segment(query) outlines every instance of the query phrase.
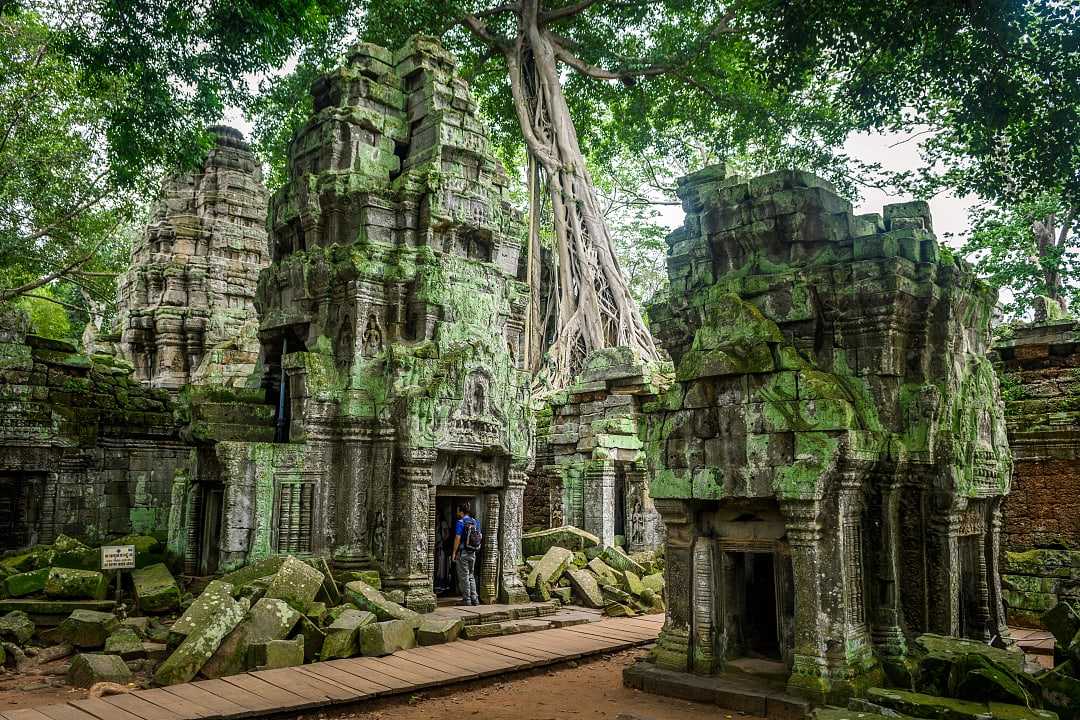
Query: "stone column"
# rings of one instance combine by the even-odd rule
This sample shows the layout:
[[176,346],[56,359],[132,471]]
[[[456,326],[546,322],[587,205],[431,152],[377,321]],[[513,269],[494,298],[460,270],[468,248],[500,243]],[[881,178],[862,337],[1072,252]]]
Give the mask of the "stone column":
[[436,604],[428,569],[429,542],[431,536],[428,526],[430,515],[428,507],[432,482],[432,464],[413,457],[410,463],[399,466],[394,489],[393,517],[390,526],[391,545],[387,551],[390,573],[384,581],[389,588],[404,590],[406,606],[418,612],[432,612]]
[[481,602],[485,604],[493,603],[498,595],[498,582],[501,559],[499,544],[500,516],[501,503],[498,493],[494,492],[485,493],[484,541],[478,569],[476,567],[477,587],[477,592]]
[[372,471],[372,431],[367,427],[349,426],[342,431],[342,461],[340,469],[340,484],[337,490],[337,546],[334,550],[334,563],[341,567],[362,567],[370,562],[368,519],[368,494]]
[[718,587],[716,567],[718,550],[712,538],[698,537],[694,543],[692,553],[692,604],[691,651],[690,666],[693,673],[708,675],[722,671],[724,659],[722,646],[726,644],[719,641],[724,629],[720,623],[723,588]]
[[1000,566],[1000,552],[1002,521],[1002,508],[1003,498],[995,498],[990,501],[989,537],[986,544],[989,548],[989,556],[987,564],[990,571],[989,576],[991,580],[989,601],[993,631],[998,638],[1011,645],[1013,641],[1008,632],[1000,575],[997,570]]
[[947,495],[930,495],[931,504],[930,519],[926,541],[927,549],[927,578],[928,632],[953,636],[960,634],[959,622],[961,586],[958,539],[960,526],[960,515]]
[[501,556],[501,569],[499,583],[498,602],[506,604],[525,603],[529,602],[529,597],[517,571],[518,565],[522,563],[521,544],[524,493],[528,474],[523,470],[511,469],[501,502],[502,510],[499,545]]
[[874,590],[871,595],[875,599],[871,619],[871,636],[881,658],[901,660],[906,655],[906,642],[901,626],[901,608],[899,602],[900,579],[899,570],[899,550],[901,542],[899,508],[901,482],[898,475],[894,474],[889,478],[879,478],[880,498],[880,533],[870,538],[875,547],[874,552]]
[[310,522],[310,547],[312,552],[318,554],[333,550],[336,543],[337,487],[333,479],[333,470],[336,466],[335,457],[333,418],[335,406],[327,403],[309,403],[305,425],[307,445],[304,461],[305,469],[311,472],[309,476],[315,484],[313,491],[314,507],[309,508]]
[[665,548],[665,585],[667,589],[667,607],[664,625],[651,656],[659,667],[686,673],[690,668],[690,643],[692,584],[692,546],[697,530],[689,504],[680,500],[658,498],[655,502],[667,529]]
[[602,546],[614,546],[615,490],[615,469],[613,461],[598,461],[594,460],[586,467],[584,479],[583,529],[595,535],[600,539]]

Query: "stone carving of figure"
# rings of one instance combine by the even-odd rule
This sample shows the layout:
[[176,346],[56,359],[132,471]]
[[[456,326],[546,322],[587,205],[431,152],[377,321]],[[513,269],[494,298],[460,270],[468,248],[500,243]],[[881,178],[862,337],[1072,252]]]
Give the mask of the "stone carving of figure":
[[642,501],[640,494],[634,493],[629,521],[630,527],[630,542],[627,544],[631,547],[641,547],[644,543],[644,517]]
[[363,338],[363,351],[365,355],[375,355],[382,351],[383,347],[383,342],[382,333],[379,327],[378,321],[375,315],[371,314],[368,318],[367,324]]
[[479,416],[484,414],[486,401],[485,396],[485,389],[482,381],[478,377],[473,387],[472,405],[470,414],[474,416]]
[[385,515],[383,510],[380,509],[376,511],[372,528],[372,537],[371,541],[372,553],[376,561],[383,561],[385,556],[385,535],[386,529],[385,524]]

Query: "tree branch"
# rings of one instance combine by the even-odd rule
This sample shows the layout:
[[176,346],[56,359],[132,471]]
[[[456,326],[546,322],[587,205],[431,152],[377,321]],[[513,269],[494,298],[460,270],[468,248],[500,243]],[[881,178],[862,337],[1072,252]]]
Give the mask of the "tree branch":
[[538,19],[539,25],[544,25],[577,15],[583,12],[594,5],[601,2],[605,2],[610,5],[618,7],[631,7],[646,4],[640,0],[580,0],[578,2],[540,14]]
[[6,302],[11,299],[29,292],[45,285],[60,277],[68,274],[88,262],[97,252],[105,240],[102,239],[87,253],[70,264],[52,273],[14,288],[0,291],[0,303]]
[[507,39],[493,34],[489,29],[486,23],[477,16],[469,13],[458,12],[456,15],[458,23],[467,29],[476,37],[492,48],[498,49],[504,52],[511,47],[511,42]]
[[89,314],[89,311],[85,308],[69,303],[47,296],[34,294],[27,292],[19,293],[19,296],[42,300],[54,303],[66,308],[72,310],[82,313]]

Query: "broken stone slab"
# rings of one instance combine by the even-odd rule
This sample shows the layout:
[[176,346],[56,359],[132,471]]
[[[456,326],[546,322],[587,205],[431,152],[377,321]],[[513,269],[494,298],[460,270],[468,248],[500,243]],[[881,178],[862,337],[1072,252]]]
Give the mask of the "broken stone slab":
[[91,570],[85,570],[61,567],[51,567],[45,582],[44,591],[48,597],[66,599],[104,599],[107,589],[107,582],[103,573]]
[[389,601],[402,606],[405,606],[406,600],[405,590],[399,588],[397,589],[386,590],[382,591],[384,597]]
[[234,604],[234,586],[222,580],[215,580],[210,582],[204,590],[191,604],[169,630],[169,644],[178,645],[195,629],[204,625],[215,615]]
[[23,645],[33,637],[35,630],[35,625],[27,614],[21,611],[12,611],[0,618],[0,640],[12,642],[18,645]]
[[349,603],[345,603],[329,609],[324,615],[322,625],[327,626],[335,621],[348,610],[359,610],[360,608],[351,602]]
[[928,718],[936,718],[940,720],[986,720],[989,708],[983,703],[899,690],[878,688],[870,688],[867,692],[867,700],[875,704],[910,716]]
[[321,652],[321,659],[326,660],[352,657],[360,653],[360,631],[366,626],[372,624],[376,621],[376,616],[370,611],[354,609],[347,609],[327,628]]
[[1035,680],[1040,689],[1040,695],[1044,708],[1060,713],[1064,717],[1080,717],[1080,681],[1073,669],[1073,661],[1066,661],[1049,670],[1042,672],[1035,676]]
[[397,651],[416,647],[416,625],[402,620],[387,620],[366,625],[360,632],[360,650],[362,655],[378,657],[392,654]]
[[601,559],[610,566],[616,570],[633,572],[640,577],[646,575],[646,570],[642,566],[627,555],[620,548],[614,547],[605,547],[601,555]]
[[381,592],[361,581],[353,581],[345,585],[345,595],[349,601],[361,609],[373,613],[378,621],[403,620],[417,627],[420,623],[420,614],[388,599]]
[[91,548],[75,538],[61,534],[52,544],[49,564],[55,567],[90,570],[97,570],[100,566],[100,555],[97,549]]
[[258,579],[275,575],[289,556],[271,556],[257,561],[222,576],[220,580],[237,588]]
[[355,581],[361,581],[378,590],[382,589],[381,577],[378,571],[374,570],[366,571],[348,571],[342,572],[337,575],[340,584],[343,585]]
[[528,575],[526,583],[526,587],[534,587],[538,581],[553,583],[565,572],[572,562],[574,554],[571,550],[556,546],[548,549],[542,558]]
[[209,678],[217,678],[236,674],[247,669],[246,663],[251,645],[287,638],[302,615],[281,599],[262,598],[252,606],[243,619],[222,641],[212,656],[200,669],[201,674]]
[[602,610],[606,604],[595,575],[587,570],[570,569],[566,572],[575,595],[585,606]]
[[244,618],[249,608],[247,599],[233,600],[231,596],[217,607],[217,611],[193,627],[179,646],[157,669],[153,679],[159,686],[191,681],[216,651],[224,639]]
[[147,641],[143,641],[142,646],[145,659],[155,665],[166,659],[169,653],[167,644]]
[[572,588],[568,587],[557,587],[549,589],[551,597],[558,599],[562,604],[567,605],[571,603],[572,599]]
[[604,606],[603,613],[604,615],[612,617],[631,617],[637,614],[634,609],[631,608],[624,604],[617,602],[609,602]]
[[118,619],[111,613],[107,613],[80,609],[72,612],[57,628],[59,636],[65,641],[78,648],[98,648],[103,646],[107,637],[117,630],[119,623]]
[[417,642],[422,646],[441,644],[457,640],[461,634],[463,626],[462,618],[438,617],[425,616],[416,632]]
[[38,627],[56,627],[75,610],[92,610],[102,612],[112,612],[116,606],[116,602],[112,600],[70,600],[35,598],[0,600],[0,613],[5,613],[17,610],[25,612]]
[[650,589],[659,594],[663,592],[665,585],[664,577],[662,573],[655,573],[641,577],[641,581],[646,588]]
[[313,601],[323,585],[324,575],[313,567],[299,560],[292,556],[288,556],[284,561],[267,588],[264,598],[283,600],[298,611],[302,611],[307,604]]
[[1029,706],[1039,694],[1038,686],[1024,673],[1016,675],[998,663],[981,654],[969,654],[953,664],[949,679],[950,695],[962,699],[999,702]]
[[522,553],[524,557],[545,555],[551,547],[560,547],[573,551],[581,551],[600,545],[600,540],[597,536],[572,526],[564,526],[556,528],[551,528],[522,534]]
[[964,663],[968,655],[982,655],[995,663],[1006,672],[1019,677],[1024,671],[1025,658],[1022,653],[992,647],[981,642],[932,634],[922,634],[915,639],[914,646],[918,654],[919,680],[919,689],[926,693],[946,695],[950,692],[950,679],[955,665]]
[[255,670],[262,670],[291,667],[304,664],[305,648],[303,635],[292,639],[273,640],[263,643],[256,643],[250,646],[247,661],[247,665]]
[[322,624],[324,619],[327,615],[328,609],[326,603],[320,601],[316,601],[306,605],[304,609],[303,614],[317,624]]
[[126,684],[132,681],[132,673],[123,659],[118,655],[89,654],[81,653],[75,656],[70,665],[66,677],[67,683],[75,687],[88,688],[99,682],[111,682],[121,684]]
[[621,576],[620,588],[631,595],[640,597],[646,588],[639,576],[632,571],[622,571]]
[[588,561],[587,568],[591,570],[606,584],[618,584],[620,572],[617,574],[615,570],[608,565],[600,558],[596,557]]
[[145,638],[148,633],[150,625],[150,618],[142,616],[136,617],[128,617],[121,621],[121,626],[131,628],[138,634],[140,638]]
[[170,612],[179,609],[181,597],[180,589],[175,579],[164,563],[158,563],[132,571],[131,575],[137,603],[140,610],[146,613],[157,614]]
[[305,662],[313,662],[318,659],[323,647],[325,639],[325,632],[307,617],[302,615],[299,625],[299,631],[304,640],[304,650]]
[[6,593],[9,597],[16,598],[43,591],[51,568],[47,567],[40,569],[8,576],[4,580]]
[[130,660],[145,657],[145,650],[141,639],[134,629],[121,626],[106,638],[103,653],[111,655],[118,655],[125,660]]
[[1044,627],[1053,634],[1058,647],[1067,649],[1080,631],[1080,613],[1075,605],[1068,601],[1061,601],[1041,615],[1040,619]]

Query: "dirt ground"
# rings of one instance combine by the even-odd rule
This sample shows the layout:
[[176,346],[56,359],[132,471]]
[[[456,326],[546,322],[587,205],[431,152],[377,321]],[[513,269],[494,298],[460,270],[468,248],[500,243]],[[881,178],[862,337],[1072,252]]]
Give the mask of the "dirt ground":
[[[622,670],[644,654],[643,650],[630,650],[505,677],[429,690],[419,694],[376,701],[370,705],[332,710],[317,716],[337,720],[460,720],[475,717],[481,720],[565,720],[569,718],[623,720],[753,720],[755,716],[744,715],[712,706],[657,696],[622,686]],[[310,714],[300,720],[310,720]]]
[[[512,675],[427,690],[410,696],[406,695],[286,717],[301,720],[460,720],[475,717],[481,720],[565,720],[569,718],[625,720],[756,720],[752,717],[712,706],[656,696],[622,686],[622,670],[644,654],[643,650],[629,650]],[[0,712],[85,698],[87,691],[64,686],[62,677],[68,660],[61,660],[41,667],[42,674],[26,675],[0,674]]]

